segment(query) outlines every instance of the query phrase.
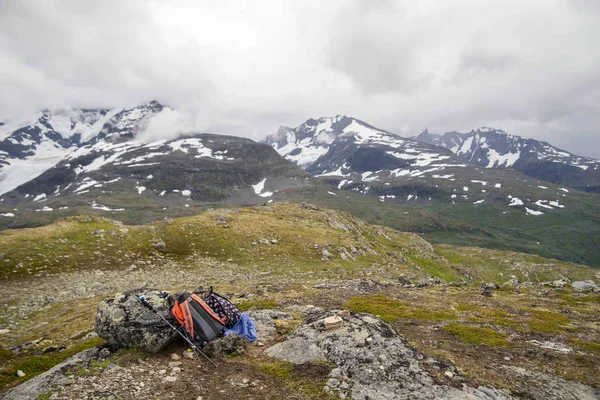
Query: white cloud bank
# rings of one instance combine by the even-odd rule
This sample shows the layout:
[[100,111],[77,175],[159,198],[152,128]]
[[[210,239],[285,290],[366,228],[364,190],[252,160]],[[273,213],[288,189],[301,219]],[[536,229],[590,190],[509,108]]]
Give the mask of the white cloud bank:
[[[174,122],[178,127],[258,138],[276,131],[278,124],[294,126],[313,116],[348,114],[399,134],[415,134],[427,126],[433,132],[470,129],[481,125],[497,127],[515,134],[546,140],[579,154],[600,157],[600,46],[600,8],[598,0],[522,0],[479,1],[473,0],[357,1],[168,1],[149,0],[65,1],[3,0],[0,5],[0,118],[47,107],[106,107],[129,106],[153,99],[176,108],[182,120]],[[161,125],[175,114],[162,116],[148,135],[160,137]]]

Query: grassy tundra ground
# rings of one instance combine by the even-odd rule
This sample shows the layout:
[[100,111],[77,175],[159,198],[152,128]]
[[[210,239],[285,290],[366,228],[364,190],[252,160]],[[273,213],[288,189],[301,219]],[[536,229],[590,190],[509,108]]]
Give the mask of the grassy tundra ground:
[[[242,308],[274,308],[283,310],[308,304],[329,308],[344,308],[379,315],[430,361],[426,366],[435,377],[458,386],[464,382],[512,389],[515,394],[525,382],[508,367],[520,367],[600,387],[600,307],[598,294],[580,294],[566,288],[543,288],[536,285],[561,278],[598,280],[597,271],[580,265],[512,252],[442,245],[433,247],[418,236],[368,224],[346,214],[308,205],[277,204],[267,207],[219,210],[142,226],[126,226],[111,220],[83,217],[71,218],[45,227],[1,232],[0,237],[0,275],[3,302],[0,306],[1,380],[2,390],[32,377],[77,351],[101,342],[86,335],[93,330],[96,303],[120,291],[143,286],[173,291],[209,284],[232,296]],[[217,387],[228,371],[245,371],[262,381],[276,380],[300,398],[325,398],[316,388],[327,374],[319,365],[307,372],[268,360],[254,347],[249,354],[224,361],[227,366],[205,385]],[[522,282],[533,282],[517,290],[508,287],[495,291],[491,298],[478,294],[482,282],[504,283],[513,276]],[[414,287],[406,283],[426,282],[431,276],[462,284]],[[268,386],[259,398],[275,398],[283,394]],[[157,364],[166,355],[139,356]],[[6,349],[27,345],[18,355]],[[121,364],[138,360],[118,355]],[[18,368],[27,374],[23,379],[16,376]],[[281,326],[281,335],[294,327]],[[445,374],[451,364],[452,375]]]

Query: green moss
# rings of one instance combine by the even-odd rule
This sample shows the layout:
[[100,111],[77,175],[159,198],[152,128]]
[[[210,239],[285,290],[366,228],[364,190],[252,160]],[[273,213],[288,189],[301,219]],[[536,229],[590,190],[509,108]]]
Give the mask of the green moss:
[[489,328],[483,328],[457,324],[450,324],[444,327],[445,331],[465,342],[478,345],[486,345],[498,347],[507,347],[509,343],[505,335]]
[[529,329],[539,332],[558,334],[568,331],[573,331],[573,329],[566,326],[570,323],[570,319],[559,313],[543,310],[534,310],[531,316],[527,322]]
[[470,322],[475,322],[481,324],[487,324],[505,326],[510,326],[514,325],[515,320],[515,316],[513,316],[503,309],[498,308],[478,307],[471,311],[471,316],[467,318]]
[[421,258],[415,257],[410,258],[421,270],[426,271],[428,275],[438,277],[448,282],[453,281],[457,281],[462,280],[458,273],[449,267],[438,260],[434,259]]
[[384,321],[389,323],[397,321],[400,317],[400,309],[406,307],[407,303],[391,298],[379,295],[369,296],[354,297],[350,299],[347,305],[347,309],[357,312],[367,313],[376,315]]
[[570,339],[571,344],[572,343],[581,349],[592,353],[598,356],[600,356],[600,343],[588,341],[584,341],[576,339]]
[[277,303],[273,300],[268,300],[264,299],[266,300],[254,300],[242,303],[237,304],[238,309],[241,311],[245,311],[249,309],[272,309],[276,307]]
[[260,363],[260,371],[267,376],[278,379],[292,392],[300,394],[302,398],[309,399],[335,399],[336,397],[324,393],[323,388],[327,380],[328,375],[334,365],[324,360],[315,362],[298,365],[283,361],[268,361]]
[[15,358],[15,354],[11,351],[7,349],[5,349],[0,343],[0,365],[2,365],[11,360]]
[[478,310],[481,307],[479,306],[474,304],[466,303],[459,303],[454,307],[456,310],[461,312]]
[[456,314],[449,310],[438,310],[430,308],[420,308],[399,300],[380,295],[366,296],[354,297],[349,300],[346,307],[353,311],[372,314],[377,316],[384,321],[389,323],[394,322],[401,318],[437,321],[456,319]]
[[572,306],[576,306],[585,303],[591,303],[600,302],[600,298],[597,294],[581,295],[576,296],[572,294],[566,293],[561,293],[558,297],[563,301]]
[[49,391],[50,392],[46,392],[39,395],[36,400],[49,400],[51,397],[52,393]]
[[[48,354],[17,357],[10,361],[6,367],[0,370],[0,390],[4,390],[21,383],[44,372],[68,358],[80,352],[99,345],[103,343],[103,340],[99,338],[94,338],[64,350],[60,352]],[[20,378],[16,375],[18,370],[22,370],[27,376]]]

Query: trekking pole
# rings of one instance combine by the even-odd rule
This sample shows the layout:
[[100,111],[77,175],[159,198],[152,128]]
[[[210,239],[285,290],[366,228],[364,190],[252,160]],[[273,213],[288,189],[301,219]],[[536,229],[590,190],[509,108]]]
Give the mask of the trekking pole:
[[200,363],[200,360],[198,354],[199,352],[205,358],[212,364],[216,367],[219,366],[215,363],[205,354],[189,339],[174,326],[170,322],[154,309],[154,308],[147,300],[144,296],[135,296],[142,304],[153,312],[158,316],[170,327],[180,335],[188,344],[191,347]]

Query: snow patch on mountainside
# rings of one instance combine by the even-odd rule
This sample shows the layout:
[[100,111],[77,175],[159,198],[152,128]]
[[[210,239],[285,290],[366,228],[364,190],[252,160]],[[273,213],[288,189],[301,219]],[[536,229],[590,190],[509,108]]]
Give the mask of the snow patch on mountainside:
[[37,151],[35,155],[24,159],[14,158],[5,161],[9,163],[0,168],[0,196],[35,178],[54,166],[64,158],[71,150],[64,148],[53,143],[48,140],[44,140],[41,144],[37,146]]

